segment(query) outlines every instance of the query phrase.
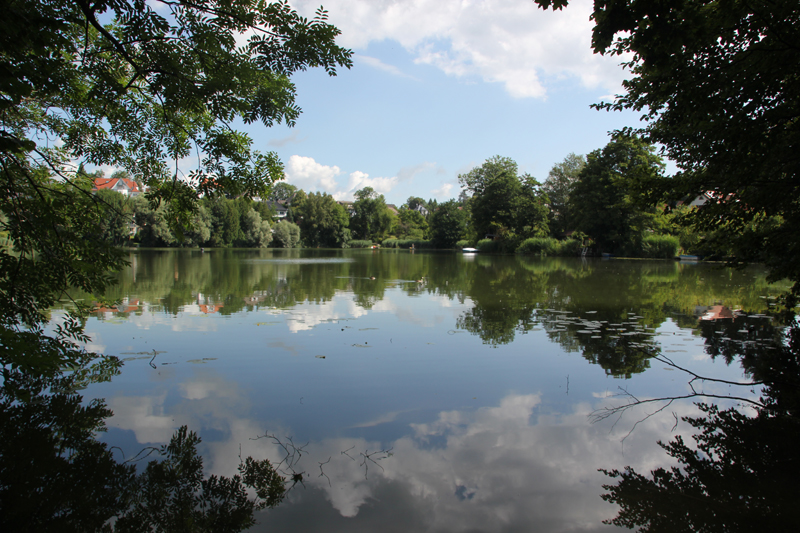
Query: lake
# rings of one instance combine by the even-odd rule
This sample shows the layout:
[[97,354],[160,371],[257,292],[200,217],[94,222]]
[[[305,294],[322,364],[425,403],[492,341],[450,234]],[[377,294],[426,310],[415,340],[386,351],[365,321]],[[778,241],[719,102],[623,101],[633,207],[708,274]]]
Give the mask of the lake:
[[[691,400],[677,401],[650,417],[662,404],[652,404],[594,422],[591,413],[626,402],[626,393],[641,399],[687,395],[690,377],[675,366],[705,376],[745,382],[740,366],[712,357],[725,342],[769,342],[777,336],[765,313],[786,285],[767,285],[761,268],[734,270],[695,263],[491,256],[394,250],[213,250],[135,250],[108,299],[86,323],[91,349],[126,360],[120,376],[86,389],[85,398],[105,398],[114,413],[102,438],[129,458],[145,447],[164,444],[181,424],[199,433],[207,473],[234,475],[241,455],[272,459],[287,475],[304,474],[279,507],[260,514],[254,531],[434,531],[438,532],[601,531],[616,529],[601,522],[616,515],[616,508],[599,498],[610,479],[596,469],[633,466],[641,473],[671,463],[656,441],[691,435],[691,428],[678,417],[697,412]],[[692,385],[701,393],[727,395],[731,386],[698,381]],[[741,310],[751,315],[733,321],[730,317]]]

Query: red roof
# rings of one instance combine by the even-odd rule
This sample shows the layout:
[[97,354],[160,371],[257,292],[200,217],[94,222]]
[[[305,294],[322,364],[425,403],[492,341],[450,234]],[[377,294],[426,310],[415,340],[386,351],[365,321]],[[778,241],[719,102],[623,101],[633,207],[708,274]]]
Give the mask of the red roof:
[[700,318],[700,320],[709,320],[711,321],[719,319],[723,319],[734,318],[735,316],[731,309],[725,306],[720,305],[716,305],[708,308],[704,314]]
[[108,189],[114,189],[121,180],[131,192],[140,192],[137,183],[133,180],[125,178],[99,178],[94,180],[93,190]]

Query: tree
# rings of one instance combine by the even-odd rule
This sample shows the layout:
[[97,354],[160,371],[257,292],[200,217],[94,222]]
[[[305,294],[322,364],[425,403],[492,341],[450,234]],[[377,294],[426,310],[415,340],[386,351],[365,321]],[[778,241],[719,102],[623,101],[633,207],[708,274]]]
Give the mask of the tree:
[[600,252],[635,254],[642,239],[646,218],[640,206],[635,203],[629,193],[632,183],[659,178],[664,165],[655,153],[655,149],[640,138],[619,133],[612,136],[611,141],[601,150],[597,150],[589,154],[586,165],[580,173],[571,195],[569,208],[574,214],[574,225],[576,229],[589,235],[597,244]]
[[431,237],[434,247],[444,249],[449,248],[453,248],[456,244],[463,236],[466,230],[466,215],[459,207],[456,201],[450,200],[439,205],[437,209],[431,216]]
[[128,241],[131,235],[131,224],[133,221],[133,215],[130,205],[126,200],[125,196],[115,191],[104,189],[96,192],[98,201],[104,203],[106,208],[104,215],[98,222],[98,229],[103,239],[118,247]]
[[297,191],[297,187],[284,181],[279,181],[273,185],[268,197],[269,201],[280,202],[290,204]]
[[683,419],[700,432],[693,437],[697,442],[697,450],[689,447],[679,435],[669,444],[661,444],[668,454],[680,462],[682,467],[658,468],[651,472],[651,479],[630,468],[602,472],[619,480],[618,485],[603,485],[610,492],[602,496],[605,500],[622,506],[619,515],[608,523],[647,532],[664,531],[752,531],[756,530],[793,531],[799,518],[796,503],[800,494],[796,482],[799,471],[793,459],[798,434],[796,421],[762,415],[751,418],[735,409],[721,410],[715,406],[700,404],[707,417],[687,417]]
[[201,246],[209,242],[213,225],[212,215],[203,203],[200,204],[192,221],[191,227],[184,232],[183,240],[181,244],[185,246]]
[[[150,188],[148,195],[153,207],[165,208],[165,219],[175,232],[190,224],[197,209],[198,192],[218,191],[232,196],[265,194],[267,185],[283,176],[283,168],[276,154],[261,154],[251,149],[251,138],[229,126],[236,120],[269,126],[277,122],[294,124],[299,114],[290,74],[318,65],[333,76],[338,66],[350,67],[352,53],[334,44],[339,31],[328,23],[322,8],[311,21],[300,17],[286,2],[266,3],[247,0],[153,1],[13,0],[5,3],[0,25],[0,107],[0,230],[7,233],[13,248],[0,248],[0,326],[5,345],[0,355],[2,365],[25,358],[51,370],[63,367],[74,352],[69,347],[36,355],[31,352],[48,343],[32,342],[17,347],[9,338],[43,333],[44,311],[71,286],[100,295],[113,278],[107,272],[125,265],[121,252],[92,236],[106,206],[90,194],[91,183],[72,169],[72,161],[123,168]],[[177,160],[199,152],[200,160],[188,183],[180,178]],[[240,35],[251,35],[240,47]],[[81,335],[79,327],[65,336]]]
[[555,235],[560,235],[572,229],[572,218],[569,209],[569,199],[580,172],[586,164],[586,157],[570,153],[563,161],[554,165],[551,169],[542,187],[543,191],[548,195],[550,210],[550,230]]
[[547,235],[547,210],[544,197],[539,193],[539,183],[529,175],[519,176],[517,163],[508,157],[494,156],[466,174],[459,175],[459,183],[472,194],[469,204],[473,229],[479,239],[488,234],[501,235],[514,243],[520,238]]
[[[78,343],[88,343],[82,320],[87,310],[79,300],[63,321],[46,330],[47,311],[57,299],[70,296],[72,288],[101,296],[125,264],[124,255],[98,232],[98,223],[108,215],[108,204],[91,194],[91,178],[73,163],[121,168],[149,189],[150,207],[179,239],[198,211],[198,194],[224,194],[232,197],[265,195],[268,185],[283,176],[283,167],[276,154],[254,152],[250,138],[230,126],[237,121],[294,124],[300,113],[290,76],[309,67],[322,67],[332,76],[338,67],[350,67],[352,53],[334,44],[339,31],[328,23],[323,9],[310,21],[299,16],[286,2],[269,3],[252,0],[10,0],[3,3],[0,31],[0,228],[11,244],[0,248],[0,364],[5,388],[18,372],[36,380],[56,380],[68,371],[78,375],[97,374],[116,359],[87,353]],[[61,427],[48,424],[35,412],[40,400],[26,383],[0,411],[0,419],[16,435],[23,427],[33,437],[25,447],[3,438],[2,522],[17,518],[9,530],[36,529],[43,519],[56,518],[53,530],[93,530],[108,526],[109,506],[117,488],[105,485],[101,477],[127,472],[114,466],[112,454],[102,445],[82,445],[99,425],[81,416],[88,410],[77,400],[50,402],[56,414],[69,414]],[[50,454],[50,464],[66,464],[61,470],[44,472],[39,486],[17,501],[5,500],[32,488],[31,482],[38,459],[26,463],[34,449]],[[219,502],[242,495],[241,481],[218,480],[209,498]],[[183,489],[202,477],[192,457],[173,471],[190,477],[176,482]],[[178,161],[198,153],[198,165],[184,181]],[[8,490],[8,465],[22,484]],[[237,514],[246,527],[252,520],[251,510]],[[73,473],[88,476],[88,483],[74,483]],[[51,515],[43,515],[44,502],[55,504]],[[255,474],[270,474],[265,464]],[[223,512],[237,509],[222,504]],[[154,508],[146,516],[157,518]]]
[[241,226],[243,245],[254,247],[266,247],[272,239],[272,235],[269,222],[262,219],[259,213],[255,209],[251,208],[242,215]]
[[218,196],[210,202],[210,209],[212,217],[212,222],[211,241],[212,246],[223,247],[235,245],[233,244],[242,238],[240,221],[241,217],[238,205],[235,202],[220,196]]
[[424,239],[429,227],[428,223],[422,213],[405,206],[399,209],[392,232],[399,238],[416,239]]
[[492,185],[497,176],[503,173],[516,177],[518,173],[518,164],[510,158],[497,155],[486,160],[481,166],[473,168],[466,174],[462,174],[457,177],[462,188],[468,190],[473,197],[483,195]]
[[138,227],[136,238],[140,244],[149,247],[161,247],[172,246],[178,242],[173,232],[167,219],[167,211],[165,206],[161,205],[155,207],[148,202],[145,198],[138,197],[133,199],[134,218],[137,229]]
[[309,195],[296,203],[293,207],[295,218],[302,234],[305,245],[311,247],[333,247],[340,248],[345,247],[350,239],[349,222],[349,217],[344,207],[340,204],[329,194],[316,192]]
[[[800,60],[800,13],[794,0],[765,1],[687,0],[676,2],[650,2],[630,0],[610,3],[596,0],[594,14],[593,47],[596,53],[628,56],[629,79],[623,83],[624,91],[614,102],[598,104],[601,109],[630,109],[642,112],[647,125],[639,130],[649,142],[663,145],[666,155],[676,163],[680,171],[670,179],[661,177],[641,183],[637,192],[652,205],[665,199],[684,200],[711,191],[713,198],[684,219],[700,233],[714,232],[729,243],[729,248],[766,260],[772,280],[788,277],[795,282],[793,293],[800,294],[800,246],[795,235],[800,221],[800,160],[796,155],[800,132],[797,126],[800,106],[800,79],[795,68]],[[568,3],[564,0],[535,0],[541,7],[559,9]]]
[[294,248],[299,245],[301,233],[299,227],[295,224],[284,220],[276,224],[274,228],[273,241],[278,247],[287,248]]
[[353,205],[354,213],[350,221],[350,228],[355,237],[366,240],[368,239],[379,240],[391,229],[393,216],[386,206],[384,196],[379,194],[371,187],[366,187],[354,193],[356,199]]
[[[114,531],[122,533],[145,531],[163,531],[240,532],[256,524],[253,512],[280,504],[286,492],[285,480],[267,460],[256,461],[249,457],[239,464],[239,474],[231,478],[213,475],[204,479],[203,461],[196,451],[201,439],[183,425],[172,437],[169,444],[160,449],[161,461],[151,461],[130,487],[129,505],[114,522]],[[248,489],[254,489],[255,499],[248,494]]]
[[538,181],[527,173],[520,177],[520,186],[518,194],[512,200],[512,210],[514,214],[514,229],[517,235],[522,239],[534,237],[546,237],[549,233],[548,219],[550,211],[547,205],[548,199],[546,193],[542,190]]
[[425,200],[419,197],[410,196],[406,201],[406,205],[408,209],[416,211],[420,206],[427,209],[427,206]]

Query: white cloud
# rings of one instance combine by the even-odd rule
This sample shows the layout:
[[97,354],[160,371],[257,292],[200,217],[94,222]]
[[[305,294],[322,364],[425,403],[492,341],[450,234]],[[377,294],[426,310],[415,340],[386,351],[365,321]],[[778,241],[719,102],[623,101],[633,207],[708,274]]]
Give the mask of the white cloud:
[[286,323],[289,330],[293,333],[310,330],[319,324],[332,322],[338,320],[346,320],[353,319],[366,314],[366,310],[357,306],[352,302],[352,298],[342,293],[338,293],[328,301],[315,304],[306,303],[297,305],[286,313]]
[[389,73],[395,76],[415,79],[414,77],[402,71],[397,66],[386,64],[379,59],[374,57],[355,54],[354,58],[358,61],[362,62],[372,67]]
[[174,416],[165,413],[164,404],[166,397],[166,391],[158,395],[148,396],[116,396],[109,403],[114,415],[107,424],[111,427],[115,427],[133,431],[138,443],[163,442],[169,440],[177,425]]
[[307,191],[320,191],[330,193],[336,200],[352,200],[354,192],[368,186],[381,194],[388,194],[399,182],[398,176],[370,178],[368,174],[360,171],[351,172],[346,186],[342,187],[336,178],[342,174],[341,167],[324,165],[316,162],[313,158],[293,154],[288,161],[285,172],[287,182]]
[[317,163],[313,158],[297,155],[293,155],[289,158],[286,168],[286,177],[287,181],[300,188],[309,191],[315,191],[320,190],[330,193],[336,189],[337,185],[335,178],[342,173],[338,166],[328,166]]
[[451,191],[455,185],[452,183],[444,183],[440,188],[432,190],[431,193],[437,198],[451,198]]
[[[431,65],[450,75],[467,79],[475,77],[487,82],[503,83],[510,96],[542,98],[546,96],[550,82],[569,77],[579,79],[584,86],[590,88],[600,87],[612,93],[618,92],[623,75],[619,58],[595,55],[591,52],[592,0],[573,0],[566,9],[557,12],[540,10],[532,0],[503,0],[485,1],[451,0],[329,0],[324,4],[330,15],[330,22],[342,30],[340,45],[362,50],[372,42],[395,40],[414,56],[417,63]],[[312,14],[319,2],[309,0],[297,0],[293,2],[303,14]]]
[[371,187],[380,194],[386,194],[392,190],[398,183],[398,179],[396,176],[392,177],[384,177],[370,178],[368,174],[360,171],[351,172],[348,183],[347,190],[341,193],[348,198],[352,198],[355,192],[366,187]]

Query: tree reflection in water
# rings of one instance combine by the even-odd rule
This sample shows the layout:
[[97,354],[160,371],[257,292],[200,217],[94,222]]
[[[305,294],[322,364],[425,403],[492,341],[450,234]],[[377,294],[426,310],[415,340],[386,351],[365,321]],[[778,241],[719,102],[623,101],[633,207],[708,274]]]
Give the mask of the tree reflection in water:
[[[229,532],[240,531],[255,524],[254,511],[279,504],[285,494],[285,480],[267,460],[257,461],[249,457],[239,464],[239,474],[232,477],[211,476],[204,479],[203,461],[197,452],[198,437],[184,426],[176,432],[167,446],[151,450],[158,458],[137,473],[135,460],[118,461],[110,447],[95,438],[95,432],[105,430],[105,421],[112,413],[101,399],[85,403],[77,390],[88,380],[114,373],[119,364],[108,358],[91,372],[82,371],[46,376],[4,366],[0,401],[0,531],[109,531],[123,532],[158,531],[190,531]],[[248,495],[248,489],[255,491],[255,498]]]
[[[344,292],[360,309],[369,309],[399,288],[413,298],[428,292],[470,306],[457,318],[456,325],[492,347],[513,342],[516,337],[539,329],[567,352],[577,352],[611,376],[630,377],[649,368],[654,358],[664,358],[655,332],[669,322],[702,333],[709,355],[743,363],[753,382],[764,382],[767,389],[755,417],[737,411],[706,407],[703,417],[686,420],[699,432],[695,450],[679,439],[663,447],[684,466],[681,470],[664,469],[648,478],[631,470],[607,472],[620,481],[605,498],[623,507],[614,524],[673,530],[745,529],[745,518],[771,512],[774,521],[785,520],[798,491],[787,484],[797,469],[790,450],[796,430],[795,390],[798,371],[793,340],[784,346],[786,331],[760,316],[696,323],[696,302],[726,301],[754,309],[765,289],[763,279],[737,270],[721,280],[710,276],[701,284],[704,269],[667,263],[639,265],[634,270],[599,262],[479,257],[467,263],[454,255],[375,253],[345,256],[337,252],[304,262],[305,257],[261,255],[245,260],[232,250],[201,254],[190,262],[191,251],[136,255],[138,264],[120,283],[119,299],[133,296],[174,316],[191,303],[227,316],[246,310],[288,309],[304,302],[329,302]],[[138,474],[129,464],[115,461],[111,450],[91,438],[109,412],[103,403],[82,406],[73,384],[17,385],[29,377],[9,375],[3,389],[0,525],[17,527],[35,513],[32,529],[68,529],[82,519],[81,530],[106,525],[107,529],[142,528],[138,520],[158,520],[175,530],[188,520],[213,530],[235,530],[252,519],[251,502],[243,500],[240,488],[248,476],[205,486],[193,436],[185,429],[170,446],[160,450],[162,461]],[[264,486],[280,489],[274,469],[264,466]],[[116,309],[117,316],[145,312],[133,305]],[[256,505],[271,501],[267,492]],[[530,414],[526,411],[522,428],[527,428]],[[77,480],[80,474],[91,474],[85,481]],[[33,511],[21,501],[38,505]],[[31,456],[43,447],[41,458]],[[46,472],[47,460],[56,466]],[[223,508],[222,500],[236,505]]]
[[800,436],[800,327],[795,320],[787,329],[774,327],[762,316],[739,316],[734,318],[701,322],[701,331],[706,340],[706,351],[713,357],[722,356],[729,362],[739,359],[750,382],[744,386],[761,388],[761,396],[754,413],[749,414],[738,408],[725,409],[704,403],[697,404],[705,416],[682,418],[696,430],[694,448],[679,436],[667,444],[659,443],[681,466],[655,469],[646,477],[629,467],[623,470],[601,471],[618,480],[617,484],[603,486],[608,492],[602,498],[620,506],[619,515],[608,523],[629,528],[640,527],[640,531],[795,531],[800,520],[800,485],[796,482],[800,476],[797,447]]

